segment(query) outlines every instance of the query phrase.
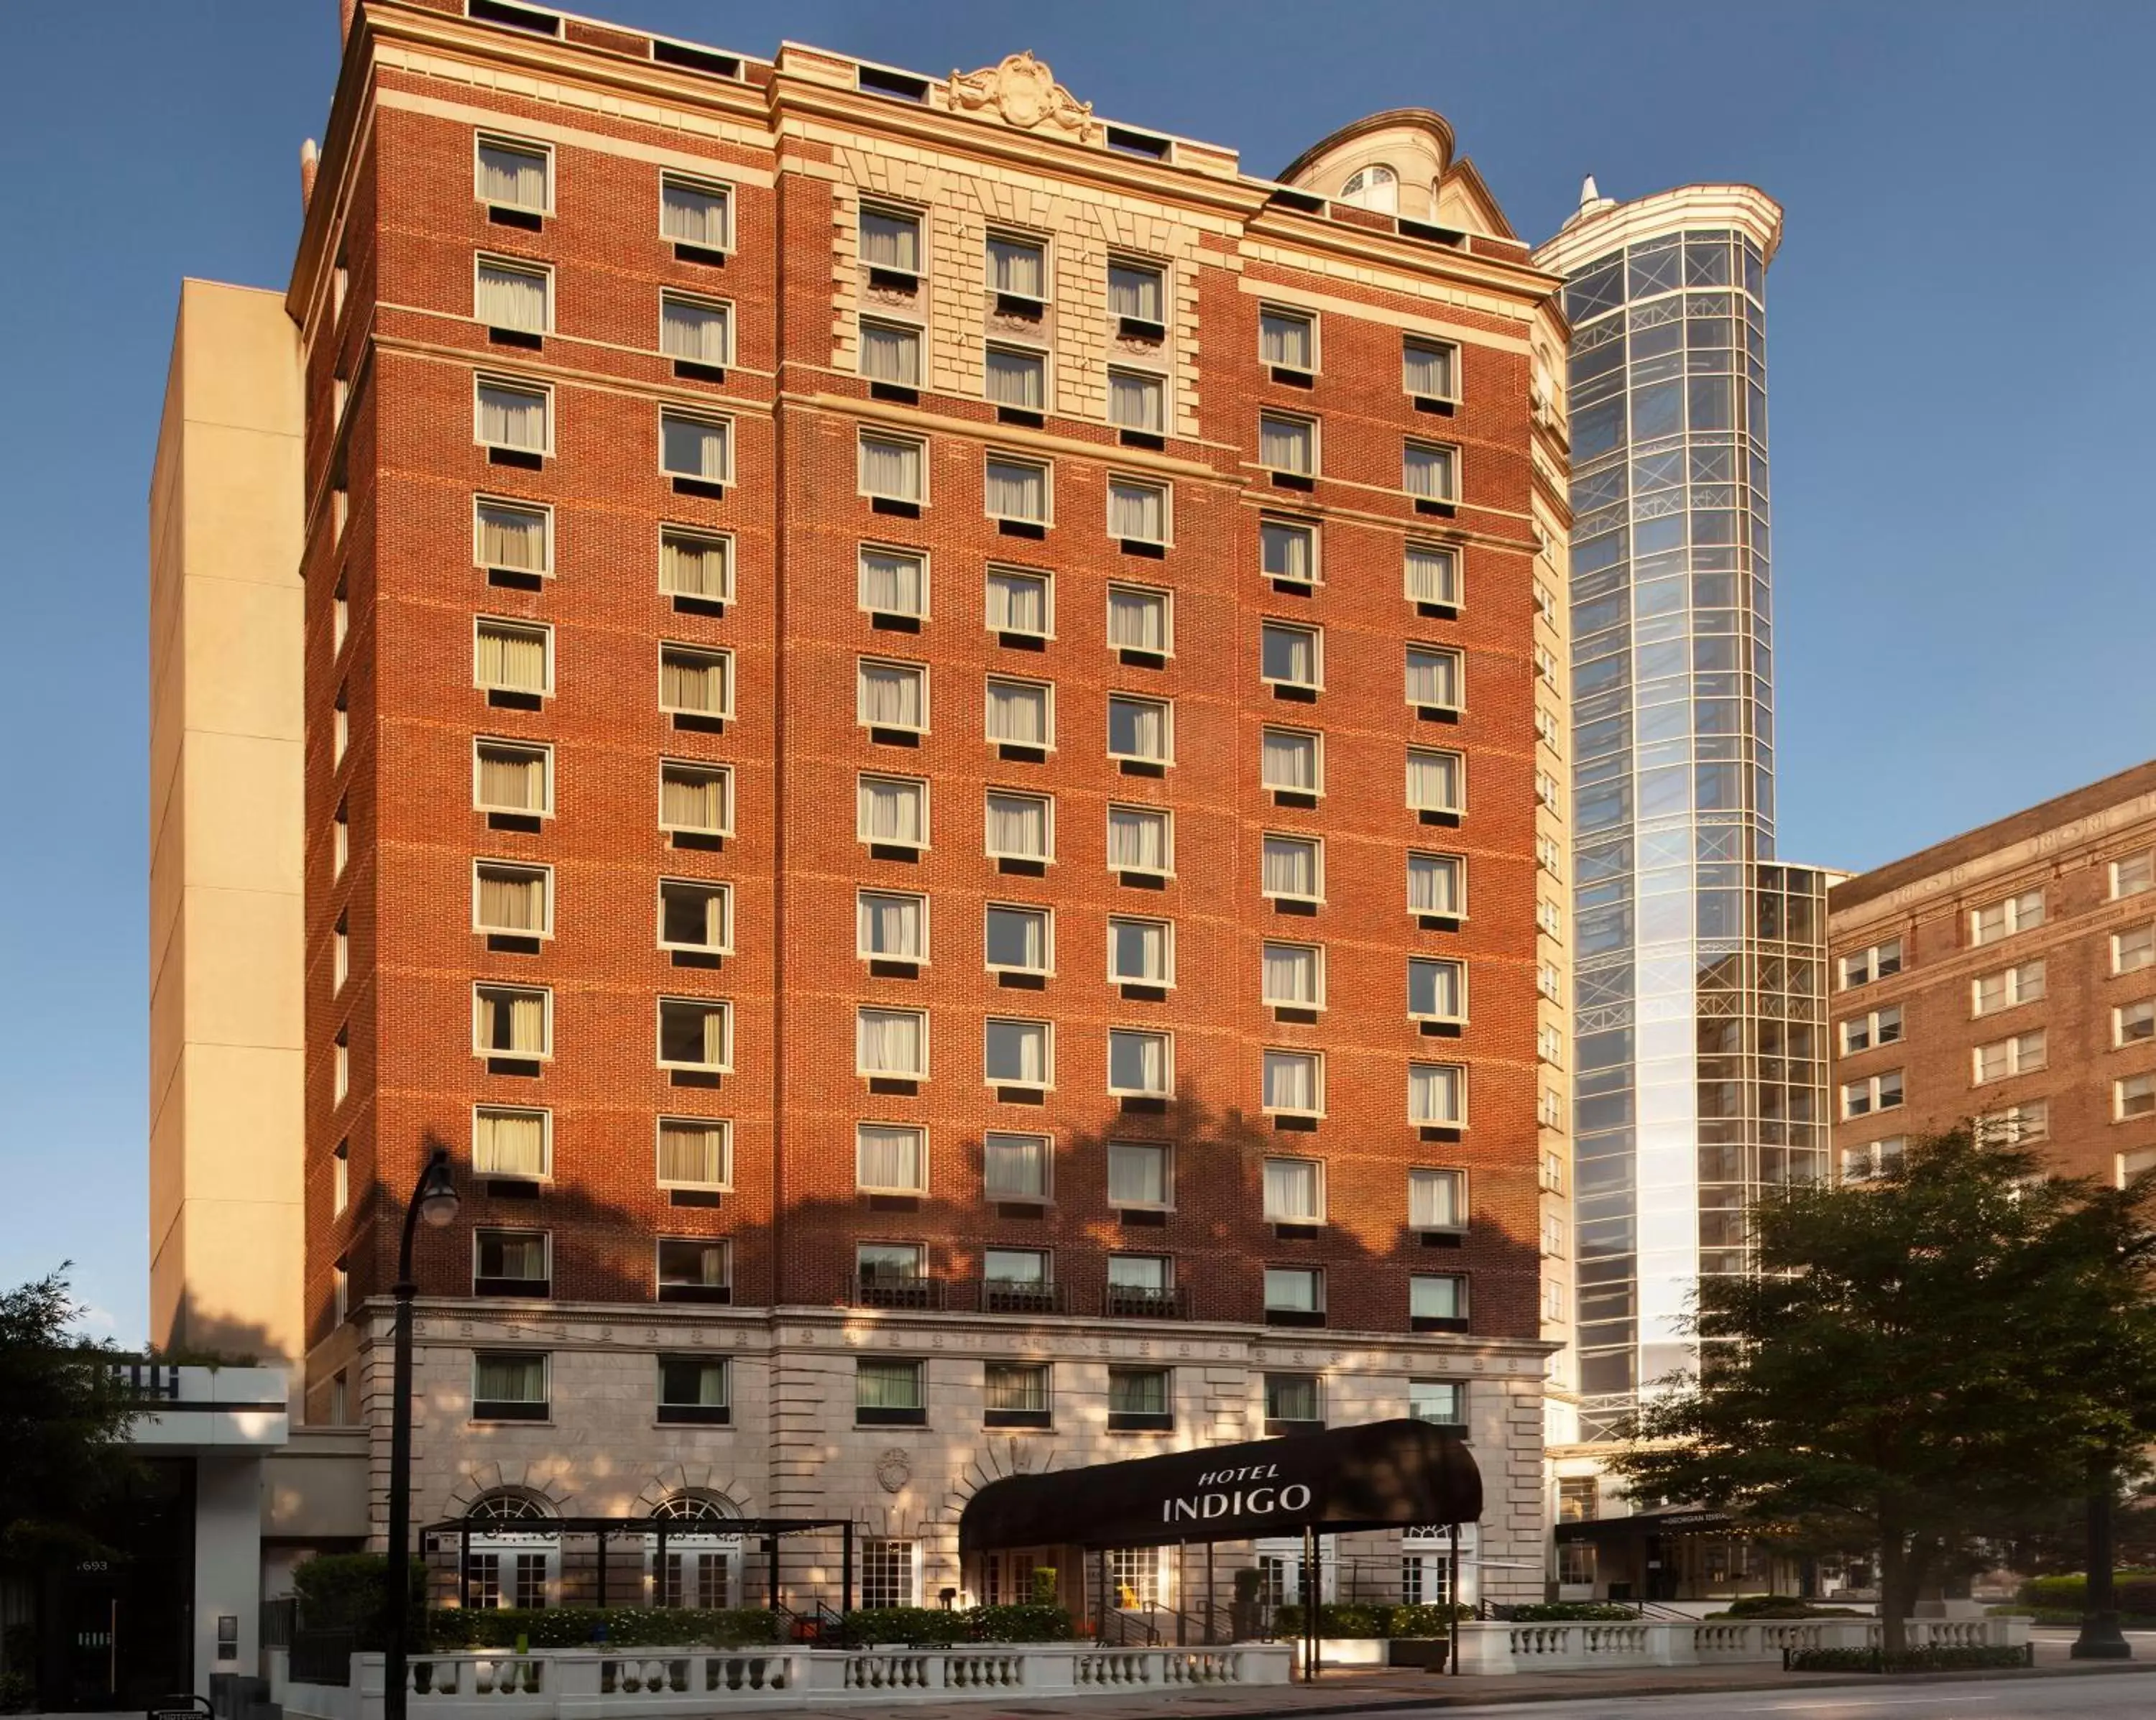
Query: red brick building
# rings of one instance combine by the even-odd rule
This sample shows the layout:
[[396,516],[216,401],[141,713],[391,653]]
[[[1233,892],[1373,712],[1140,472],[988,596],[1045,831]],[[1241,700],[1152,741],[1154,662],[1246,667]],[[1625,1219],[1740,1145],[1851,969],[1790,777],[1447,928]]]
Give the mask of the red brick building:
[[[1335,135],[1276,182],[1243,175],[1232,151],[1096,118],[1028,55],[947,81],[789,44],[771,63],[489,0],[369,0],[352,22],[287,298],[304,366],[306,1411],[387,1429],[386,1310],[402,1201],[432,1143],[450,1149],[463,1211],[422,1243],[418,1522],[474,1509],[854,1515],[870,1536],[871,1599],[1011,1581],[956,1565],[956,1508],[982,1475],[1411,1410],[1469,1426],[1491,1492],[1481,1545],[1492,1560],[1539,1556],[1542,1359],[1562,1328],[1565,1244],[1563,1041],[1563,339],[1549,289],[1435,114],[1387,114]],[[1175,1579],[1144,1554],[1118,1580],[1165,1600]],[[1535,1570],[1491,1570],[1491,1592],[1540,1593]]]

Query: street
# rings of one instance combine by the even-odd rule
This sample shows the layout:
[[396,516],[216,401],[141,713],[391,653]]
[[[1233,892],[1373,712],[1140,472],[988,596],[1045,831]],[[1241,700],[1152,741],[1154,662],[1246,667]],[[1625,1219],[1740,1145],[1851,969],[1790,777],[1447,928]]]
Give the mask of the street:
[[1406,1711],[1461,1720],[1467,1716],[1508,1717],[1515,1720],[1625,1720],[1625,1717],[1699,1717],[1699,1720],[1721,1720],[1721,1717],[1782,1717],[1782,1720],[2024,1720],[2024,1717],[2145,1716],[2156,1711],[2156,1676],[2135,1671],[2006,1682],[1975,1681],[1928,1686],[1883,1682],[1876,1691],[1861,1687],[1705,1693],[1695,1696],[1591,1697],[1529,1705],[1498,1704]]

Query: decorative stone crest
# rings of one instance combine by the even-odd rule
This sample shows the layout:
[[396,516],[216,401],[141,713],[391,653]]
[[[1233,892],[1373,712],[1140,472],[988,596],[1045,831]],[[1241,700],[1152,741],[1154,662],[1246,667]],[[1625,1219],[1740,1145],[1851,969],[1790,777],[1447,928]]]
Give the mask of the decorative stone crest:
[[1054,77],[1051,69],[1029,50],[1004,57],[997,65],[963,74],[954,69],[949,81],[950,104],[953,111],[982,113],[992,110],[1007,124],[1021,130],[1043,130],[1075,141],[1099,141],[1105,128],[1092,118],[1092,104],[1078,102]]
[[875,1474],[879,1485],[887,1492],[895,1494],[906,1487],[912,1475],[910,1456],[903,1448],[888,1448],[879,1456],[875,1467]]

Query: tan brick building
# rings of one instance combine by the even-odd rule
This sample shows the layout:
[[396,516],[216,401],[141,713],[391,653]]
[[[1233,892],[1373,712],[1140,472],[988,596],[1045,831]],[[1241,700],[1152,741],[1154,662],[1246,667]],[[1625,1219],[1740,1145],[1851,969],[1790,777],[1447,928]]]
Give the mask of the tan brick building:
[[2115,1180],[2156,1165],[2156,762],[2127,770],[1856,877],[1834,888],[1830,898],[1837,1152],[1844,1175],[1864,1175],[1910,1138],[1972,1119],[2038,1148],[2063,1172]]
[[[957,1568],[957,1509],[984,1477],[1409,1412],[1466,1423],[1485,1473],[1489,1593],[1539,1594],[1543,1363],[1569,1308],[1565,1210],[1563,335],[1550,288],[1433,113],[1378,115],[1308,151],[1282,184],[1243,175],[1232,151],[1101,120],[1025,54],[947,80],[789,44],[768,62],[488,0],[388,0],[357,9],[283,309],[302,382],[304,480],[288,504],[304,591],[304,1291],[306,1420],[367,1430],[380,1522],[396,1218],[430,1142],[451,1149],[463,1212],[422,1245],[415,1522],[480,1512],[850,1516],[866,1534],[866,1599],[1011,1593],[1008,1572]],[[478,1598],[564,1597],[561,1569],[502,1553]],[[198,1111],[158,1149],[182,1179],[222,1119]],[[1132,1554],[1118,1581],[1173,1605],[1173,1561]],[[290,639],[190,665],[226,682],[253,673]],[[1410,1589],[1435,1575],[1393,1545],[1370,1552]],[[828,1563],[788,1575],[791,1598],[837,1588]],[[261,1155],[301,1151],[258,1117]]]

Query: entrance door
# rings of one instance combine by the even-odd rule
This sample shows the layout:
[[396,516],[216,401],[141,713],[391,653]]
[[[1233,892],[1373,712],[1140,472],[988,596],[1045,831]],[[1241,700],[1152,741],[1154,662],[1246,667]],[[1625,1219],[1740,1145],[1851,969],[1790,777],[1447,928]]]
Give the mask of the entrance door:
[[55,1671],[62,1683],[42,1697],[76,1709],[143,1709],[192,1687],[192,1663],[191,1636],[193,1549],[193,1466],[190,1459],[149,1459],[143,1461],[92,1529],[111,1554],[76,1562],[61,1572],[46,1593],[63,1629],[64,1655]]

